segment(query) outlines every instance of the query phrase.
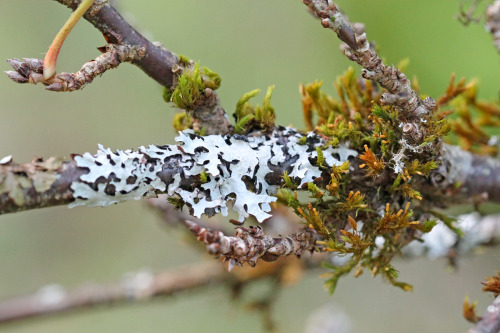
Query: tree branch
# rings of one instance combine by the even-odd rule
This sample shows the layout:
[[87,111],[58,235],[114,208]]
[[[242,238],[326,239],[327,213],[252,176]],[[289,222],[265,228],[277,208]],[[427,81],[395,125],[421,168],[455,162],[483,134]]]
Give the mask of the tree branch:
[[[104,36],[107,42],[106,52],[95,60],[85,64],[80,72],[74,73],[62,73],[48,79],[43,79],[43,60],[25,58],[23,63],[16,59],[8,60],[15,71],[5,72],[13,81],[19,83],[34,83],[41,82],[46,85],[48,90],[57,91],[74,91],[82,88],[97,76],[125,61],[130,62],[137,66],[148,75],[167,89],[173,92],[178,83],[178,79],[183,73],[192,71],[194,67],[194,62],[181,59],[158,43],[152,43],[144,37],[124,20],[122,16],[111,6],[107,0],[96,0],[92,6],[85,12],[84,18],[94,25]],[[227,134],[232,132],[233,128],[223,108],[215,91],[220,83],[216,85],[210,84],[209,87],[204,87],[195,102],[189,108],[178,106],[187,110],[193,117],[193,128],[200,130],[204,128],[206,134]],[[81,0],[56,0],[74,10],[79,6]],[[209,81],[208,75],[202,75],[203,82]]]
[[473,328],[468,331],[468,333],[496,333],[500,331],[500,296],[495,298],[492,304],[488,306],[486,311],[484,315],[482,316],[480,320]]
[[72,290],[67,291],[59,285],[46,286],[34,294],[5,300],[0,302],[0,323],[11,322],[28,318],[63,313],[105,305],[124,305],[139,302],[148,302],[159,297],[168,296],[180,292],[221,285],[232,285],[237,286],[267,278],[273,278],[282,283],[297,280],[298,269],[316,269],[324,256],[318,255],[299,262],[293,258],[270,264],[264,263],[252,269],[243,268],[228,272],[221,263],[212,261],[195,264],[154,274],[148,271],[140,271],[136,273],[128,273],[118,282],[107,284],[86,284]]
[[59,285],[52,285],[44,287],[34,294],[0,302],[0,323],[9,322],[33,317],[70,311],[109,304],[122,304],[134,302],[144,302],[156,297],[171,295],[177,292],[196,289],[210,285],[219,285],[235,279],[234,275],[229,274],[220,263],[205,262],[155,274],[145,271],[126,274],[121,281],[105,285],[93,284],[83,285],[69,292]]
[[[114,152],[101,146],[96,156],[90,154],[76,155],[69,161],[51,158],[46,161],[36,159],[29,163],[21,165],[12,162],[11,157],[0,161],[0,213],[10,213],[25,210],[66,204],[94,206],[103,206],[164,193],[180,199],[180,204],[187,204],[193,216],[199,217],[203,214],[211,216],[219,212],[227,214],[228,202],[232,201],[234,210],[238,212],[240,222],[251,215],[262,221],[269,217],[270,203],[277,199],[272,195],[283,185],[283,176],[285,172],[298,182],[300,190],[304,184],[317,181],[327,184],[330,178],[329,168],[357,156],[358,152],[341,143],[338,148],[329,147],[322,152],[326,160],[323,168],[314,164],[317,158],[317,147],[324,147],[325,141],[314,133],[304,135],[292,129],[278,128],[270,136],[210,136],[202,137],[183,132],[177,139],[182,145],[173,145],[141,147],[136,151],[127,150]],[[476,155],[453,146],[446,146],[442,166],[428,179],[421,177],[417,185],[426,199],[424,203],[430,207],[443,207],[453,203],[475,202],[479,198],[483,201],[500,202],[500,160]],[[363,188],[372,186],[366,180],[364,172],[360,171],[356,159],[352,182]],[[299,142],[306,137],[305,145]]]
[[460,12],[455,17],[465,26],[469,25],[472,22],[478,23],[481,19],[481,15],[476,17],[474,15],[477,8],[482,1],[483,0],[474,0],[474,2],[472,3],[467,11],[464,10],[464,4],[462,3],[459,4],[459,10]]
[[[18,165],[7,159],[0,167],[0,212],[4,213],[63,204],[98,206],[104,206],[128,200],[154,196],[160,193],[167,193],[171,196],[175,195],[190,206],[192,215],[199,217],[203,214],[212,215],[218,212],[227,215],[227,201],[234,201],[233,207],[239,214],[240,223],[251,214],[261,221],[269,217],[270,203],[277,199],[272,196],[283,182],[282,175],[286,171],[304,184],[329,173],[310,163],[317,155],[316,147],[321,147],[322,139],[311,132],[307,137],[292,129],[278,128],[272,135],[251,137],[237,136],[210,136],[202,137],[183,132],[176,140],[184,143],[178,146],[172,145],[142,147],[137,151],[112,151],[101,146],[97,156],[87,153],[82,156],[74,155],[72,161],[63,162],[53,159],[44,162],[39,159],[24,165]],[[329,156],[326,161],[329,166],[346,161],[349,157],[356,156],[357,152],[342,145],[335,149],[329,147],[324,151]],[[308,139],[305,145],[298,144],[302,137]]]
[[[263,262],[250,270],[243,268],[233,270],[230,274],[220,263],[206,262],[154,274],[147,271],[140,271],[136,273],[127,273],[121,281],[108,284],[85,284],[73,290],[66,290],[58,285],[52,285],[42,288],[35,294],[5,300],[0,302],[0,323],[11,322],[28,318],[86,309],[103,305],[123,305],[138,302],[147,302],[162,296],[168,296],[174,293],[230,283],[245,283],[269,277],[276,277],[281,280],[288,280],[286,267],[296,261],[292,258],[291,260],[280,260],[271,264]],[[490,216],[479,218],[478,214],[472,214],[459,219],[458,227],[466,232],[466,237],[459,241],[457,254],[461,256],[471,251],[475,246],[487,244],[493,241],[497,242],[500,238],[500,218],[496,216]],[[455,241],[444,242],[441,240],[453,238],[458,242],[458,237],[451,235],[449,230],[444,225],[442,229],[437,227],[425,235],[424,244],[415,241],[405,248],[403,254],[408,257],[415,257],[426,255],[432,258],[450,255],[450,251],[457,248]],[[326,256],[316,254],[302,262],[305,268],[315,268]],[[481,326],[495,319],[489,316],[485,321]],[[472,332],[494,332],[481,330]]]
[[430,182],[426,181],[422,186],[422,191],[429,200],[437,199],[441,201],[444,199],[447,205],[462,203],[467,202],[478,203],[487,201],[494,202],[500,202],[500,160],[495,158],[473,154],[456,146],[448,145],[443,145],[443,153],[440,167],[432,172],[430,176]]
[[[129,24],[124,19],[112,6],[107,0],[96,0],[89,10],[85,13],[84,18],[96,27],[104,36],[108,43],[131,46],[144,49],[147,56],[140,59],[135,59],[132,63],[136,65],[149,76],[163,86],[171,87],[176,84],[176,70],[179,66],[177,56],[173,53],[163,47],[151,42],[144,37]],[[82,0],[55,0],[75,11]]]
[[402,249],[403,256],[408,257],[414,257],[424,255],[432,259],[443,257],[448,257],[453,264],[459,258],[474,253],[474,250],[481,246],[494,246],[500,243],[500,214],[495,214],[483,216],[476,212],[458,216],[454,225],[456,231],[452,230],[442,222],[437,224],[430,232],[423,235],[422,238],[423,242],[416,240],[412,242]]
[[[152,43],[144,37],[124,20],[122,16],[111,6],[107,0],[97,0],[83,17],[94,25],[98,30],[102,32],[108,43],[131,46],[144,51],[145,57],[135,58],[131,62],[160,84],[172,90],[177,86],[177,79],[184,71],[192,69],[193,63],[186,63],[181,59],[158,43]],[[202,95],[193,110],[186,110],[191,112],[195,122],[194,126],[200,130],[204,127],[207,134],[219,134],[223,135],[232,132],[232,126],[229,121],[215,91],[207,88]],[[75,10],[80,3],[80,0],[55,0]]]
[[71,190],[71,184],[78,180],[78,178],[86,173],[86,169],[77,167],[75,161],[68,161],[64,162],[60,159],[54,158],[50,158],[45,161],[40,158],[36,158],[32,161],[22,165],[13,163],[11,157],[3,158],[0,164],[0,213],[9,213],[32,209],[56,206],[70,203],[74,201],[73,190]]

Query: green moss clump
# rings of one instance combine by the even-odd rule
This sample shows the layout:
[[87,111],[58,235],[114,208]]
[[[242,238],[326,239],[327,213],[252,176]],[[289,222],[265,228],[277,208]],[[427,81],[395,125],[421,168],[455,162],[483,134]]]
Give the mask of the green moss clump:
[[181,56],[178,62],[185,65],[181,75],[177,79],[177,83],[173,90],[166,87],[163,88],[163,99],[167,102],[173,102],[178,108],[186,110],[192,110],[196,108],[205,93],[205,89],[208,88],[212,90],[215,90],[219,88],[221,83],[221,79],[219,75],[206,67],[200,68],[199,63],[195,63],[194,66],[187,66],[191,63],[188,58]]
[[261,91],[257,89],[246,93],[238,100],[234,114],[236,120],[235,131],[236,134],[245,134],[252,130],[261,130],[267,132],[269,132],[273,130],[275,126],[275,112],[274,108],[271,104],[271,98],[275,87],[274,85],[269,87],[263,100],[262,106],[258,105],[254,106],[249,101]]

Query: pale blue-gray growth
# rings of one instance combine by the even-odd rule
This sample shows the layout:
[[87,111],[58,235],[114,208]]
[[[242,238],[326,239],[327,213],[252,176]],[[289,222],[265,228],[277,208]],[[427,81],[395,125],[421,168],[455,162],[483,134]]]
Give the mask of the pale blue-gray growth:
[[[179,196],[192,210],[194,216],[199,217],[208,211],[228,215],[228,202],[232,202],[233,209],[238,213],[240,223],[252,214],[260,223],[269,217],[270,203],[276,201],[275,194],[280,185],[268,183],[265,176],[273,172],[272,167],[282,165],[287,160],[292,160],[290,176],[300,179],[300,186],[321,176],[322,172],[319,167],[311,163],[317,156],[316,147],[324,146],[324,141],[314,133],[307,133],[307,144],[302,145],[298,142],[304,135],[290,128],[281,128],[268,135],[244,136],[199,136],[190,131],[180,132],[176,140],[180,145],[170,145],[141,147],[136,151],[129,150],[113,152],[100,146],[96,156],[88,153],[74,158],[78,167],[87,168],[90,172],[80,177],[80,182],[74,182],[71,186],[76,200],[71,206],[85,205],[96,206],[105,206],[131,199],[137,199],[154,196],[158,193],[166,193]],[[329,147],[323,150],[326,168],[341,164],[351,157],[357,156],[357,152],[348,148],[348,143],[343,143],[337,148]],[[179,171],[168,182],[160,176],[165,163],[174,156],[180,158],[178,163]],[[182,180],[205,173],[207,181],[194,189],[180,186]]]

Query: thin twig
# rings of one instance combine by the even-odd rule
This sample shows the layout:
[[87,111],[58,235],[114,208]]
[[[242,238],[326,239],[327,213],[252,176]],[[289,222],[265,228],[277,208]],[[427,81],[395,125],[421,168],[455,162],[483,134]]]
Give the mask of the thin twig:
[[[64,73],[48,78],[49,74],[43,72],[43,62],[37,59],[26,58],[24,63],[16,59],[8,61],[16,71],[10,71],[6,74],[14,81],[20,83],[34,83],[41,82],[46,85],[48,90],[57,91],[72,91],[80,89],[106,70],[117,67],[120,62],[127,61],[137,66],[148,75],[163,86],[173,91],[177,85],[179,76],[186,71],[191,71],[195,64],[191,61],[187,62],[183,59],[179,59],[174,53],[168,50],[159,43],[154,43],[148,40],[126,22],[107,0],[96,0],[93,4],[85,13],[84,18],[94,25],[104,36],[107,42],[106,53],[95,60],[85,64],[80,72],[72,74]],[[217,134],[224,135],[232,132],[233,128],[225,112],[215,91],[216,87],[206,87],[197,100],[192,110],[187,110],[193,118],[193,128],[199,130],[204,129],[206,134]],[[55,0],[75,10],[82,0]],[[53,70],[54,64],[48,64],[48,70]]]
[[415,240],[402,249],[402,253],[404,257],[413,257],[426,256],[432,259],[441,258],[448,258],[452,264],[456,262],[456,259],[472,254],[478,247],[493,246],[500,244],[500,214],[494,214],[483,216],[476,212],[458,216],[453,226],[458,232],[452,230],[441,221],[429,232],[423,235],[420,240]]
[[486,27],[488,31],[492,34],[494,41],[494,45],[500,53],[500,0],[495,0],[494,3],[489,6],[486,11]]
[[34,294],[0,302],[0,323],[8,322],[48,314],[60,313],[109,304],[123,304],[135,302],[146,302],[156,297],[171,295],[177,292],[191,290],[210,285],[219,285],[235,279],[233,275],[229,274],[220,263],[205,262],[155,274],[147,271],[126,274],[121,281],[106,285],[94,284],[83,285],[71,291],[66,291],[63,287],[56,285],[44,287]]
[[196,236],[198,240],[206,244],[207,250],[211,255],[219,256],[223,256],[225,260],[229,261],[229,271],[236,265],[240,266],[244,263],[248,263],[250,266],[254,267],[259,259],[269,262],[273,262],[277,260],[282,256],[287,256],[293,254],[299,257],[305,252],[312,252],[315,247],[317,235],[314,229],[307,228],[301,232],[284,237],[273,238],[267,235],[260,226],[256,227],[237,227],[235,236],[225,236],[222,232],[210,230],[201,227],[192,221],[186,220],[185,223],[189,230]]
[[[168,202],[168,195],[161,194],[156,198],[152,198],[149,200],[147,202],[150,207],[154,208],[155,211],[159,213],[162,221],[165,224],[170,227],[177,227],[181,226],[184,227],[184,222],[186,219],[190,219],[201,225],[204,222],[200,219],[197,219],[184,212],[180,209],[178,209],[172,204]],[[203,227],[209,227],[204,225],[203,225]]]
[[[171,87],[175,85],[175,72],[172,70],[178,67],[178,59],[176,55],[165,48],[149,41],[131,26],[112,6],[107,0],[96,0],[89,10],[85,13],[84,18],[96,27],[104,36],[108,43],[123,45],[133,46],[144,49],[147,56],[140,59],[135,59],[133,63],[143,70],[148,75],[163,86]],[[55,0],[58,2],[74,10],[76,9],[82,0]]]
[[495,298],[492,304],[488,306],[486,311],[481,318],[473,328],[468,331],[468,333],[496,333],[500,331],[500,296]]
[[388,93],[383,93],[380,101],[382,104],[395,106],[399,112],[399,118],[402,124],[403,138],[414,145],[419,145],[426,136],[426,128],[429,122],[429,117],[435,106],[435,101],[431,96],[422,101],[417,92],[412,89],[410,81],[399,69],[384,65],[374,48],[370,46],[365,33],[358,35],[347,19],[340,11],[334,3],[328,0],[303,0],[304,4],[309,8],[312,13],[320,19],[323,26],[336,32],[337,36],[345,43],[342,47],[346,56],[351,60],[356,62],[363,67],[362,74],[364,78],[378,82]]
[[296,280],[300,274],[297,270],[297,264],[301,269],[313,269],[318,267],[325,256],[318,255],[299,262],[293,258],[270,264],[261,262],[256,268],[241,268],[228,272],[220,262],[204,262],[154,274],[146,270],[125,274],[121,280],[110,284],[86,284],[71,290],[66,290],[60,285],[50,285],[40,289],[37,293],[0,301],[0,323],[11,322],[28,318],[88,309],[104,305],[111,305],[115,306],[135,303],[148,302],[159,297],[168,296],[180,292],[187,292],[209,286],[232,285],[238,288],[245,284],[267,278],[271,278],[282,283]]
[[[118,282],[103,285],[99,284],[83,285],[73,290],[66,290],[60,285],[50,285],[43,288],[34,294],[5,300],[0,302],[0,323],[11,322],[28,318],[88,309],[107,304],[117,306],[150,301],[159,297],[171,295],[178,292],[185,292],[209,286],[223,285],[232,282],[237,284],[246,283],[268,277],[277,278],[281,281],[297,280],[297,271],[291,268],[291,272],[286,270],[289,265],[295,265],[296,261],[293,257],[287,257],[291,260],[282,260],[272,263],[261,262],[254,268],[244,268],[236,269],[229,273],[220,263],[212,262],[206,262],[184,267],[155,274],[145,270],[134,273],[128,273]],[[486,218],[479,221],[470,237],[487,236],[492,227],[491,222],[498,228],[498,217],[493,220]],[[299,261],[308,269],[316,268],[325,258],[324,254],[316,254]],[[480,324],[481,328],[488,323],[494,323],[498,318],[484,316],[484,322]],[[470,228],[470,222],[463,221],[464,227]],[[473,332],[488,333],[494,331],[478,330]],[[424,252],[413,252],[411,256],[424,254]],[[498,297],[494,306],[497,311]],[[455,247],[451,243],[449,249]],[[493,234],[498,235],[498,230]],[[432,236],[438,239],[440,236]],[[434,244],[439,246],[444,244]],[[492,314],[488,310],[487,314]]]
[[10,79],[18,83],[29,83],[34,84],[41,83],[47,86],[46,90],[62,92],[80,90],[88,84],[92,82],[94,78],[101,75],[108,70],[113,69],[123,62],[132,62],[145,56],[145,50],[123,45],[109,44],[104,48],[105,52],[95,59],[89,62],[85,63],[79,71],[75,73],[59,73],[52,76],[46,80],[43,75],[44,70],[43,61],[39,59],[34,59],[26,58],[21,61],[17,59],[7,59],[8,63],[13,67],[14,71],[5,71]]
[[[93,6],[85,13],[84,18],[102,32],[108,43],[131,46],[144,50],[145,57],[134,58],[131,62],[137,66],[148,75],[163,86],[172,89],[177,85],[178,77],[186,70],[190,70],[193,64],[187,64],[182,61],[172,52],[168,50],[159,43],[154,43],[145,38],[129,24],[124,19],[112,6],[107,0],[96,0]],[[204,128],[206,134],[217,134],[224,135],[232,132],[233,128],[219,100],[217,93],[209,88],[200,98],[194,110],[189,110],[193,118],[195,127],[200,130]],[[75,10],[82,0],[55,0]]]
[[468,25],[472,22],[477,23],[481,20],[481,16],[474,17],[474,14],[477,8],[482,1],[483,0],[474,0],[474,1],[466,12],[464,9],[464,4],[462,3],[459,4],[459,9],[460,13],[455,16],[462,24],[466,26]]

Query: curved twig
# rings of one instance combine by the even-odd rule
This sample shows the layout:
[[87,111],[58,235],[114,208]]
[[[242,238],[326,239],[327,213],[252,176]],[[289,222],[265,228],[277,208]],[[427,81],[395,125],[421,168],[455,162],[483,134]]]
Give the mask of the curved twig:
[[[96,27],[104,36],[109,43],[123,45],[133,46],[144,49],[147,56],[140,59],[135,59],[132,63],[136,65],[148,75],[163,86],[172,87],[175,83],[175,69],[178,68],[178,59],[176,55],[165,48],[149,41],[129,24],[124,19],[113,7],[107,0],[96,0],[90,9],[85,13],[84,18]],[[81,4],[81,0],[56,0],[56,1],[74,10]]]

